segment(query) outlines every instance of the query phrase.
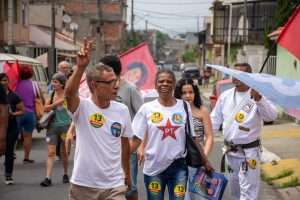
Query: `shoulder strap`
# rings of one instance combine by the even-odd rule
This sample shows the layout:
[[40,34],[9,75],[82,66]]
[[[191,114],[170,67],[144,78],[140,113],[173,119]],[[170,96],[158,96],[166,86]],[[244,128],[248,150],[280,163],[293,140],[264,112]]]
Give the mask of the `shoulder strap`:
[[36,97],[41,97],[37,83],[34,81],[32,81],[33,89],[35,96]]
[[50,104],[52,104],[54,99],[55,92],[54,90],[51,94],[50,100]]
[[191,130],[190,123],[189,115],[187,103],[184,101],[183,100],[184,108],[184,109],[186,113],[186,117],[185,130],[186,134],[191,134]]

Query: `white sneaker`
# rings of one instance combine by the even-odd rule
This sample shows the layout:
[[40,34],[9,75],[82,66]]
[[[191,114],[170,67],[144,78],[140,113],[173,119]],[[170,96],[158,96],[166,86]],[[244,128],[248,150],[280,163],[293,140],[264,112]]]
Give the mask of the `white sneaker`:
[[13,185],[14,183],[13,178],[11,177],[6,177],[5,182],[6,185]]

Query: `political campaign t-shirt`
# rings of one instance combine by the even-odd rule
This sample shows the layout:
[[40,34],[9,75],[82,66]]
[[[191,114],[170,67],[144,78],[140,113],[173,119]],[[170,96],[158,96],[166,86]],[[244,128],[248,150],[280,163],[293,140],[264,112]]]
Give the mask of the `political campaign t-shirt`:
[[[174,160],[185,157],[185,152],[186,138],[185,131],[186,113],[184,109],[183,101],[177,99],[175,105],[168,107],[161,105],[157,99],[156,100],[146,103],[142,106],[134,118],[133,123],[133,127],[134,135],[142,140],[145,138],[145,134],[147,133],[147,142],[145,148],[145,159],[143,173],[149,176],[154,176],[165,170]],[[188,105],[190,116],[190,122],[192,128],[192,116],[189,105]],[[193,127],[192,129],[192,135],[194,135]]]
[[125,105],[111,100],[109,107],[105,109],[102,109],[95,105],[89,97],[88,99],[80,99],[80,103],[77,109],[73,115],[73,119],[76,130],[76,145],[74,161],[74,166],[71,181],[74,184],[88,187],[105,189],[118,187],[124,185],[124,175],[121,160],[121,137],[132,137],[131,119],[128,109]]

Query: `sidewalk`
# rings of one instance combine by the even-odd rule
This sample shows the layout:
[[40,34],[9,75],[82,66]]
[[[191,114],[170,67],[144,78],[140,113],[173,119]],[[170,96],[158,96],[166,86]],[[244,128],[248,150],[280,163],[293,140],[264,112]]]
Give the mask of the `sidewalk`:
[[[300,130],[300,125],[290,122],[282,121],[275,123],[277,124],[264,126],[262,133],[262,142],[263,146],[268,150],[263,153],[263,160],[268,162],[262,164],[262,178],[267,182],[275,187],[281,195],[283,199],[294,200],[299,199],[300,195]],[[272,160],[276,160],[275,162],[271,162]]]

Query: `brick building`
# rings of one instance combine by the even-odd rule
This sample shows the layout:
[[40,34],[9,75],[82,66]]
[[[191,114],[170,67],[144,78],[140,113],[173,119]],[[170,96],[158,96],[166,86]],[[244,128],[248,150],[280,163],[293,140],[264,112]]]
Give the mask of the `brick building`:
[[[101,38],[103,46],[103,53],[117,53],[121,51],[123,47],[124,43],[124,36],[126,25],[126,0],[101,0],[101,20],[102,24],[100,29],[102,38]],[[78,23],[77,38],[82,39],[85,37],[95,38],[96,35],[98,18],[97,0],[84,0],[80,1],[65,1],[64,5],[64,9],[65,13],[71,17],[72,21]],[[65,27],[68,28],[65,23]]]

